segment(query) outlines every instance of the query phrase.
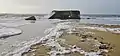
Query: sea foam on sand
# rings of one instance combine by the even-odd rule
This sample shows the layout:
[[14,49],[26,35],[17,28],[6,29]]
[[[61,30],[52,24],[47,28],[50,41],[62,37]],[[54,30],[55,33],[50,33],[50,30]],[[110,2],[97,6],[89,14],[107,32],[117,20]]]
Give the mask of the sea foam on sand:
[[116,33],[120,34],[120,28],[109,28],[99,27],[95,27],[87,26],[85,27],[78,27],[80,28],[93,29],[101,31],[106,31],[114,33]]
[[[72,23],[70,22],[66,22],[64,23],[60,23],[56,26],[47,30],[46,32],[45,30],[45,34],[48,34],[46,36],[41,38],[42,37],[38,37],[33,40],[29,41],[30,42],[25,42],[23,45],[23,47],[18,48],[12,52],[12,51],[8,53],[7,52],[5,56],[11,56],[9,55],[16,56],[21,56],[21,54],[28,51],[32,44],[33,45],[37,43],[41,43],[45,42],[45,45],[50,46],[56,46],[57,48],[63,50],[61,49],[65,49],[59,45],[61,44],[59,44],[54,40],[57,38],[62,35],[63,31],[59,31],[62,29],[67,29],[72,27],[69,26],[64,24]],[[56,54],[58,52],[51,54],[52,55]],[[56,51],[55,49],[54,51]],[[46,41],[47,40],[49,41]],[[4,54],[4,53],[3,52],[3,54]]]

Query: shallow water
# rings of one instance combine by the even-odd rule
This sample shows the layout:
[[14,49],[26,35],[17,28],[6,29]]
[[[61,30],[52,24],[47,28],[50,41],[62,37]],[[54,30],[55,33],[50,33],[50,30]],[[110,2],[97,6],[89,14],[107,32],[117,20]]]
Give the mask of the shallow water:
[[[48,28],[52,27],[53,24],[50,23],[52,22],[47,19],[41,19],[39,20],[34,23],[29,24],[18,27],[15,27],[22,30],[24,32],[20,35],[14,36],[9,37],[5,39],[1,39],[1,42],[0,43],[4,43],[0,45],[0,54],[5,51],[10,51],[10,52],[19,46],[15,47],[17,46],[13,46],[16,45],[25,41],[28,41],[32,39],[33,37],[33,39],[38,36],[43,37],[44,35],[44,31]],[[23,21],[24,21],[24,20],[23,19]],[[1,54],[1,56],[2,56],[2,55]]]

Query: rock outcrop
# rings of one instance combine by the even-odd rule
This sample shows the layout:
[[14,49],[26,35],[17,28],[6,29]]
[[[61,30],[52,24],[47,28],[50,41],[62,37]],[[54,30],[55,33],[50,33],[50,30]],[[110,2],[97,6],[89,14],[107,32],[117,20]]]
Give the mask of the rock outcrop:
[[31,16],[33,17],[26,18],[25,20],[36,20],[35,16]]

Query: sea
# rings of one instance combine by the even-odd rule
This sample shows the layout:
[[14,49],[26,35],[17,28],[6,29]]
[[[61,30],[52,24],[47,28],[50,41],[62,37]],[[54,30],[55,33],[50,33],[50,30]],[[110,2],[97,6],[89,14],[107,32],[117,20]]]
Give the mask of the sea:
[[83,15],[81,16],[82,20],[81,18],[80,23],[84,23],[95,24],[106,24],[115,25],[119,25],[120,23],[120,15]]

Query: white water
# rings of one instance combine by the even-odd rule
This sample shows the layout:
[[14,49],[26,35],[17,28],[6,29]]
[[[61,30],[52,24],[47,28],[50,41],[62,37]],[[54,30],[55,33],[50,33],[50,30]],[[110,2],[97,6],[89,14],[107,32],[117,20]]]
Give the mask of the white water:
[[18,19],[19,20],[15,19],[17,20],[12,20],[12,18],[8,18],[6,19],[2,19],[2,21],[0,23],[0,27],[2,31],[0,31],[1,34],[6,34],[11,35],[9,34],[13,35],[17,33],[21,33],[22,30],[22,34],[14,36],[9,37],[4,39],[0,39],[0,56],[5,56],[3,54],[11,52],[16,49],[21,47],[24,46],[23,44],[29,41],[37,39],[38,38],[34,38],[38,36],[39,36],[39,38],[43,37],[45,35],[44,32],[45,30],[53,26],[52,21],[50,21],[47,19],[42,19],[38,20],[34,23],[30,23],[30,21],[25,21],[24,18]]
[[[17,48],[16,50],[12,52],[8,52],[5,56],[11,56],[9,55],[16,56],[22,56],[20,55],[24,52],[27,52],[29,49],[31,45],[38,43],[44,43],[44,42],[46,43],[42,45],[44,45],[53,47],[57,47],[55,49],[50,51],[49,54],[52,56],[57,56],[55,55],[59,53],[62,54],[68,53],[72,52],[69,50],[65,50],[65,48],[60,45],[57,41],[57,37],[58,39],[60,35],[61,36],[63,32],[63,31],[60,30],[67,30],[73,27],[70,25],[72,25],[71,22],[65,22],[63,23],[59,23],[55,26],[46,30],[45,29],[45,34],[48,34],[44,37],[40,38],[40,35],[37,39],[36,37],[30,41],[26,42],[24,42],[22,47],[21,48]],[[71,49],[73,53],[74,52],[77,51],[82,52],[84,51],[81,51],[81,48],[76,48],[78,49]],[[62,51],[57,51],[60,50]]]
[[[85,19],[82,19],[81,18],[81,23],[85,23],[94,24],[109,24],[116,25],[120,25],[120,17],[83,17],[81,17]],[[87,18],[92,18],[90,19],[86,19]],[[94,18],[96,19],[91,19]]]

